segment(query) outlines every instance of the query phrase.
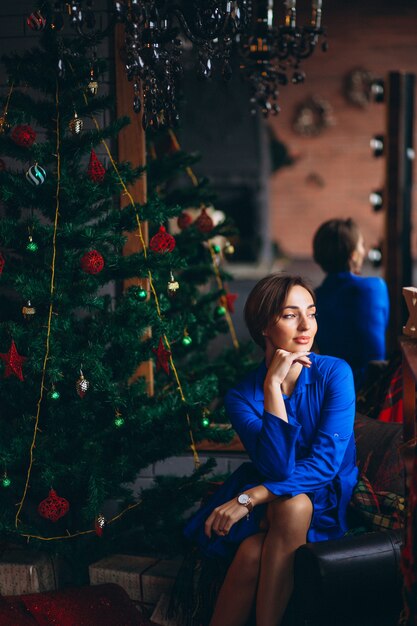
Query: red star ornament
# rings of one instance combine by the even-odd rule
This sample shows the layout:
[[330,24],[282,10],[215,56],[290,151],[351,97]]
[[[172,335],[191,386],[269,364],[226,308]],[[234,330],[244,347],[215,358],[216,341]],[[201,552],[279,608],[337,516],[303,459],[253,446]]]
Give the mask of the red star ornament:
[[165,349],[163,343],[162,338],[160,337],[157,349],[153,348],[152,349],[157,358],[157,362],[156,363],[158,372],[162,368],[166,374],[169,375],[169,357],[171,356],[171,352]]
[[231,293],[227,293],[225,297],[226,305],[227,310],[231,313],[235,313],[234,304],[235,302],[238,297],[238,294]]
[[22,370],[22,366],[27,357],[24,357],[18,354],[14,341],[13,339],[8,353],[0,353],[0,357],[6,364],[4,375],[4,379],[13,375],[17,377],[19,380],[23,381],[24,379]]

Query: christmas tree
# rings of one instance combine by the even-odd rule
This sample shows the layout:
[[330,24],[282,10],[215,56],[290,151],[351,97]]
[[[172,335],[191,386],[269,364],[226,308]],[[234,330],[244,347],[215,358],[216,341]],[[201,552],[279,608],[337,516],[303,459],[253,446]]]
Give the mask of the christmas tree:
[[[0,123],[0,213],[0,360],[0,461],[2,466],[0,528],[2,539],[68,555],[80,566],[105,553],[134,546],[136,550],[168,547],[180,532],[182,516],[204,490],[201,479],[212,466],[200,467],[195,443],[204,438],[227,439],[232,433],[220,426],[224,420],[221,395],[251,365],[248,351],[239,347],[231,322],[234,294],[228,293],[221,261],[230,227],[225,221],[215,226],[206,207],[211,195],[205,181],[199,182],[190,174],[195,157],[182,153],[172,131],[150,139],[147,171],[117,160],[108,144],[131,121],[124,117],[100,129],[96,113],[113,106],[113,98],[96,94],[105,63],[91,54],[91,39],[79,36],[63,37],[48,4],[30,17],[33,28],[39,28],[39,47],[19,56],[9,55],[3,59],[10,79]],[[128,486],[143,467],[191,449],[197,469],[192,477],[161,479],[155,489],[135,499]],[[129,185],[146,174],[149,198],[143,206],[131,201],[120,211],[119,193],[129,198]],[[138,365],[152,359],[155,370],[154,390],[151,394],[143,377],[136,375]],[[135,233],[142,243],[142,251],[124,257],[123,250],[127,233]],[[227,334],[226,349],[211,351],[211,341],[220,331]],[[120,505],[111,520],[102,516],[103,504],[110,499]],[[150,223],[149,246],[144,239],[144,222]]]

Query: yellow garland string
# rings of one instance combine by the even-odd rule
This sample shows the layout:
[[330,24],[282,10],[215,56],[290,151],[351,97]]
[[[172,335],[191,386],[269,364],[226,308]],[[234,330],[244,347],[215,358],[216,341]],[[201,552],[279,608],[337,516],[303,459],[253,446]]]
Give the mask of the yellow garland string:
[[[209,241],[209,249],[212,259],[212,263],[217,283],[220,290],[224,290],[224,286],[216,261],[216,254],[213,246]],[[226,304],[225,309],[225,315],[229,328],[230,333],[232,338],[233,345],[235,349],[239,349],[239,343],[234,326],[230,313]]]
[[[124,194],[128,197],[130,203],[134,211],[138,229],[139,236],[145,259],[147,259],[147,246],[143,236],[140,217],[136,207],[135,201],[127,188],[116,164],[106,141],[103,138],[101,141],[104,146],[112,166],[118,178]],[[170,353],[169,361],[176,380],[181,399],[185,404],[186,400],[182,387],[178,373],[172,355],[171,345],[166,334],[164,334],[163,338],[167,349]],[[193,454],[195,468],[200,468],[200,461],[196,446],[192,430],[191,419],[187,410],[186,417],[191,442],[190,446]],[[148,277],[150,288],[152,292],[158,315],[162,320],[162,314],[157,293],[155,288],[151,271],[148,268]],[[93,121],[97,130],[101,129],[95,117],[91,115]],[[84,94],[85,101],[88,102],[86,95]]]
[[[208,244],[212,260],[213,269],[219,290],[225,291],[224,284],[219,271],[213,246],[209,240]],[[235,349],[239,349],[239,343],[233,322],[229,310],[225,306],[226,310],[225,316],[232,339],[233,345]],[[168,131],[175,149],[180,152],[181,148],[177,138],[173,130],[169,129]],[[196,176],[191,168],[187,166],[186,171],[190,178],[194,186],[198,186],[199,182]]]
[[[25,533],[21,533],[21,536],[25,537],[28,541],[31,539],[35,539],[43,541],[49,541],[66,539],[70,539],[79,536],[91,534],[96,533],[95,529],[91,529],[84,531],[78,531],[70,534],[68,530],[66,535],[50,537],[45,537],[32,534]],[[136,508],[141,505],[143,501],[141,499],[137,502],[129,505],[119,513],[110,519],[106,521],[106,526],[111,524],[125,515],[129,511]]]
[[31,444],[29,452],[29,464],[22,498],[18,504],[18,509],[15,518],[15,528],[19,523],[19,516],[25,501],[29,485],[34,457],[33,453],[36,445],[37,434],[39,430],[40,411],[44,393],[47,362],[49,357],[50,347],[51,324],[53,311],[53,304],[52,300],[55,286],[56,243],[60,202],[60,176],[61,172],[60,149],[60,130],[59,126],[60,122],[59,105],[59,85],[57,81],[56,86],[55,102],[56,104],[56,145],[57,167],[56,204],[52,245],[53,251],[51,265],[50,296],[51,298],[49,307],[45,351],[41,379],[41,383],[36,413],[34,430]]
[[[176,136],[173,130],[170,128],[168,131],[174,146],[177,151],[180,151],[181,149],[180,145]],[[185,170],[189,176],[194,186],[198,186],[198,180],[191,167],[187,166]]]

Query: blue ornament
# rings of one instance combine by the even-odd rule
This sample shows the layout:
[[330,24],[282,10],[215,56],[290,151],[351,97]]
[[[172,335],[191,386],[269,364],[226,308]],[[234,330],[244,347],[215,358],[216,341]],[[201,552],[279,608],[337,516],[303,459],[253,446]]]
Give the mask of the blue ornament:
[[36,163],[32,165],[26,173],[26,177],[29,182],[35,186],[39,186],[45,181],[46,175],[46,171],[39,165]]

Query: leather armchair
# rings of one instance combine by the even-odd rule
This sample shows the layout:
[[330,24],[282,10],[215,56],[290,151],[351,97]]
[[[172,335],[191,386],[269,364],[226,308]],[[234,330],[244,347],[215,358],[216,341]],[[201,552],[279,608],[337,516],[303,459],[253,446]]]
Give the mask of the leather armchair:
[[[403,530],[373,531],[370,525],[365,533],[348,535],[338,540],[304,544],[297,550],[295,558],[295,584],[293,597],[285,621],[285,626],[397,626],[402,606],[400,563],[400,553],[403,536]],[[399,448],[402,442],[402,424],[383,423],[358,414],[355,423],[355,432],[357,447],[358,466],[376,489],[390,491],[403,495],[405,488],[404,467]],[[363,519],[353,510],[352,527],[363,525]]]
[[402,539],[402,530],[383,532],[372,532],[354,536],[347,536],[338,540],[305,544],[297,550],[295,564],[295,589],[293,601],[294,623],[298,626],[396,626],[402,605],[400,568],[399,564]]

